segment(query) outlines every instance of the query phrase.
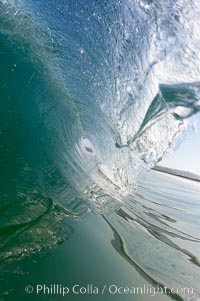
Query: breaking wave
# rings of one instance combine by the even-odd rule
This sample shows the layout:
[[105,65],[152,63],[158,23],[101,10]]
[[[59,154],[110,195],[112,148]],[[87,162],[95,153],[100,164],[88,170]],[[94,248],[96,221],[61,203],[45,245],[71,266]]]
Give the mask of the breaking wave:
[[61,228],[59,222],[63,215],[79,218],[92,211],[108,215],[123,206],[128,206],[130,198],[134,193],[140,169],[153,167],[175,144],[195,118],[195,114],[200,110],[200,35],[200,11],[197,1],[152,1],[148,0],[102,1],[56,1],[30,0],[24,1],[0,0],[0,163],[1,177],[0,186],[1,208],[0,213],[1,251],[0,260],[4,261],[52,247],[70,235],[71,229],[67,235]]

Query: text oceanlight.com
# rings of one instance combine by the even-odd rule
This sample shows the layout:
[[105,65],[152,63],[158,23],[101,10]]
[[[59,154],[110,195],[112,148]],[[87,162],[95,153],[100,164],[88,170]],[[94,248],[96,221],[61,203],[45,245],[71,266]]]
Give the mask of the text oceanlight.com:
[[68,294],[81,295],[101,295],[105,294],[116,295],[147,295],[154,296],[159,294],[163,294],[190,295],[190,296],[194,294],[193,288],[189,287],[172,287],[170,288],[157,286],[155,287],[145,284],[141,286],[121,286],[114,284],[100,286],[96,286],[92,284],[88,284],[84,286],[79,284],[75,284],[71,286],[66,286],[59,284],[53,284],[49,285],[43,284],[38,284],[34,286],[28,284],[25,288],[25,292],[28,294],[34,293],[38,295],[54,295],[67,296]]

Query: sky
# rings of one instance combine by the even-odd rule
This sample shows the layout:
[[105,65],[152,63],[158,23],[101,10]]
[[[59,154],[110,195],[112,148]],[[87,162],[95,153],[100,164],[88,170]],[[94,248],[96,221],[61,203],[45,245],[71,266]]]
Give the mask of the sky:
[[172,153],[167,155],[159,164],[159,165],[171,168],[176,169],[187,171],[200,175],[200,129],[196,135],[195,132],[190,130],[189,132],[183,140],[183,141],[176,150]]

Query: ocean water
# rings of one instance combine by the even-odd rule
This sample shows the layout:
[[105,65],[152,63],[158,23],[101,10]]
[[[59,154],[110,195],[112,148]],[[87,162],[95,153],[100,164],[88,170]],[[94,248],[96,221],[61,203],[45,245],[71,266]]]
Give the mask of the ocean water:
[[[200,12],[197,0],[163,1],[137,0],[113,1],[87,1],[0,0],[0,235],[1,295],[3,299],[11,300],[19,295],[22,300],[27,298],[46,298],[46,296],[24,295],[24,285],[35,284],[39,281],[65,281],[69,284],[86,279],[101,284],[114,281],[129,285],[134,281],[138,285],[144,282],[154,286],[166,287],[191,286],[194,290],[194,298],[176,294],[171,297],[178,300],[198,300],[199,260],[198,183],[155,173],[142,174],[157,163],[182,140],[188,129],[198,119],[200,87],[200,35]],[[148,300],[147,296],[134,296],[135,299]],[[165,295],[154,297],[166,300],[170,297]],[[100,298],[96,296],[81,296],[81,298]],[[61,296],[49,296],[55,301]],[[130,300],[133,296],[124,296]],[[121,296],[113,296],[120,300]]]
[[[128,201],[128,205],[109,216],[96,214],[90,214],[83,219],[78,221],[66,216],[60,223],[61,230],[68,236],[56,248],[47,254],[39,256],[35,254],[18,261],[13,261],[6,265],[1,273],[2,296],[3,300],[11,300],[15,299],[26,300],[66,300],[147,300],[151,299],[156,300],[199,300],[199,284],[200,270],[199,265],[200,243],[199,230],[200,226],[199,217],[200,207],[199,200],[200,186],[198,182],[187,180],[153,171],[144,174],[134,197]],[[49,287],[54,284],[71,287],[77,284],[84,287],[90,284],[101,289],[106,284],[108,288],[113,285],[120,287],[146,287],[146,293],[130,294],[111,293],[107,290],[104,295],[87,293],[76,295],[72,293],[64,297],[60,294],[36,293],[37,284],[45,284]],[[180,293],[172,293],[168,290],[166,294],[153,293],[153,288],[157,289],[157,286],[178,289]],[[31,285],[35,288],[32,294],[26,294],[25,289],[26,285]],[[181,294],[183,288],[191,290]]]

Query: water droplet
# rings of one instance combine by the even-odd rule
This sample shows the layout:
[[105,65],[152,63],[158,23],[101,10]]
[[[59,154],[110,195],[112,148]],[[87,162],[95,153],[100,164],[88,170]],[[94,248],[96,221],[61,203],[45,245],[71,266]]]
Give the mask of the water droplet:
[[82,47],[80,50],[81,55],[82,54],[84,53],[84,49]]

